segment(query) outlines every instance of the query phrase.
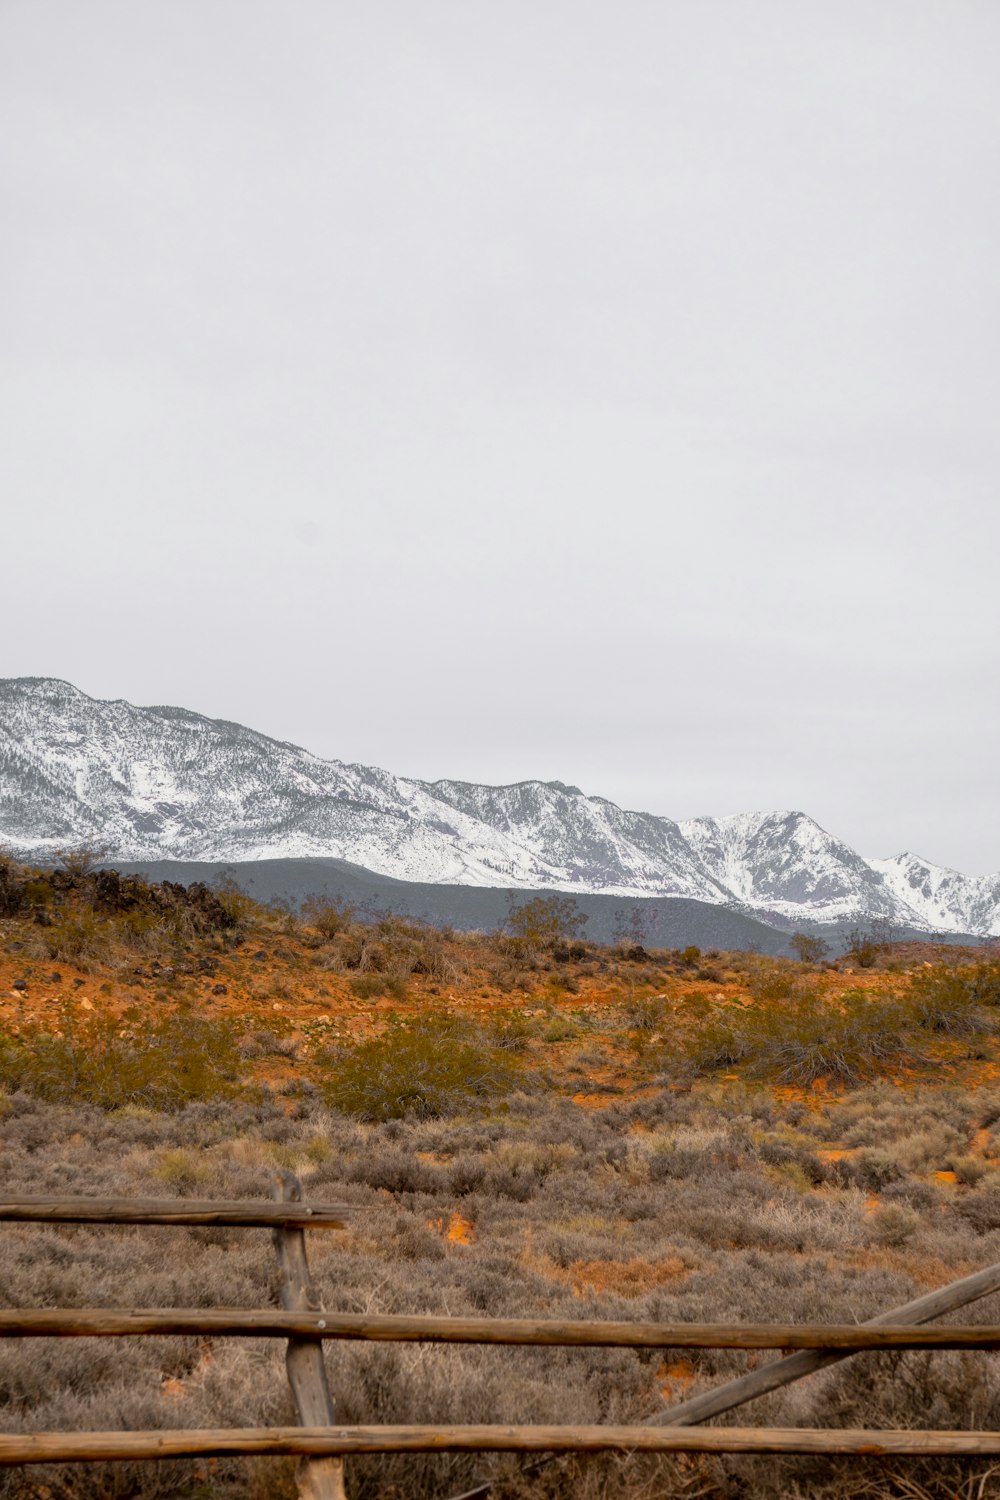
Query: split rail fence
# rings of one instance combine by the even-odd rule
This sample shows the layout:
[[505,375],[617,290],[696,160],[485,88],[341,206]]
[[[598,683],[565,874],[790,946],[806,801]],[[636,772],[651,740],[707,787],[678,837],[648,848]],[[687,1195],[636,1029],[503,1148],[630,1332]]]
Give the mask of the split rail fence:
[[[62,1309],[0,1311],[0,1338],[179,1335],[275,1337],[287,1340],[286,1365],[299,1427],[0,1434],[0,1465],[252,1455],[291,1455],[300,1457],[297,1479],[301,1500],[344,1500],[343,1459],[352,1454],[500,1451],[524,1453],[617,1452],[955,1456],[1000,1455],[1000,1431],[707,1427],[696,1425],[859,1352],[917,1350],[1000,1350],[1000,1326],[925,1326],[933,1320],[1000,1290],[1000,1265],[993,1265],[859,1325],[727,1325],[346,1314],[322,1310],[309,1275],[303,1230],[344,1228],[350,1210],[340,1205],[306,1205],[294,1174],[278,1172],[272,1201],[216,1202],[33,1197],[0,1202],[0,1220],[13,1223],[269,1227],[277,1255],[280,1310]],[[701,1348],[796,1351],[662,1412],[641,1426],[337,1425],[323,1358],[324,1340],[348,1340],[680,1350]],[[455,1500],[488,1495],[489,1481]]]

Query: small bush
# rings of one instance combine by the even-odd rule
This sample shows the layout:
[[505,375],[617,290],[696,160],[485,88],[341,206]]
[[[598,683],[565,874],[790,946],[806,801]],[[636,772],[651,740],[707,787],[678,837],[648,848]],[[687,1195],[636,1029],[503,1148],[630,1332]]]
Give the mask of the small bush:
[[331,1063],[330,1071],[320,1082],[326,1101],[346,1114],[371,1122],[409,1117],[430,1118],[455,1112],[476,1101],[499,1096],[513,1086],[516,1076],[509,1055],[490,1045],[483,1035],[468,1025],[448,1019],[394,1027],[382,1035],[362,1043]]
[[350,980],[349,987],[354,995],[362,999],[368,999],[389,996],[402,1001],[406,995],[406,984],[399,976],[388,976],[376,973],[366,972],[355,976]]
[[494,1046],[506,1051],[519,1052],[525,1051],[531,1038],[537,1034],[537,1025],[517,1011],[493,1016],[490,1027],[490,1039]]
[[872,968],[880,956],[890,948],[890,942],[888,934],[881,923],[873,923],[870,929],[855,928],[848,933],[846,939],[845,956],[849,957],[861,968]]
[[797,932],[789,940],[789,945],[801,962],[809,964],[817,964],[825,958],[829,950],[827,942],[819,937]]
[[993,1030],[993,1022],[982,1012],[980,995],[988,992],[985,985],[978,984],[970,971],[962,969],[937,969],[918,975],[912,982],[904,998],[915,1023],[927,1030],[961,1036],[970,1036]]
[[530,950],[546,947],[556,947],[577,936],[588,920],[587,915],[579,912],[576,901],[571,897],[555,896],[538,896],[518,905],[511,894],[509,898],[509,910],[505,925],[514,940]]
[[578,1034],[576,1026],[566,1017],[557,1015],[550,1020],[543,1030],[542,1039],[548,1043],[557,1043],[574,1039]]
[[921,1217],[915,1210],[903,1203],[893,1202],[878,1206],[873,1213],[871,1223],[873,1237],[879,1243],[887,1246],[894,1247],[904,1244],[911,1239],[920,1227]]
[[623,1017],[629,1030],[641,1033],[653,1033],[661,1029],[666,1019],[667,1011],[665,998],[661,994],[648,997],[638,997],[627,1002],[623,1007]]
[[304,920],[316,929],[324,939],[329,940],[337,936],[353,920],[353,909],[348,905],[335,901],[324,895],[310,895],[305,898],[301,910]]

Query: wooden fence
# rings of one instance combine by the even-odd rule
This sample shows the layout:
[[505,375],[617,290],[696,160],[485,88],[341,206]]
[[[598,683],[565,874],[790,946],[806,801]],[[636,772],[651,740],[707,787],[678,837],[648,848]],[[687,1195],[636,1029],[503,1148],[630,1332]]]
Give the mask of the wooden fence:
[[[290,1428],[0,1434],[0,1464],[251,1455],[299,1455],[298,1485],[302,1500],[343,1500],[343,1459],[346,1454],[445,1451],[851,1454],[868,1455],[1000,1455],[1000,1431],[732,1428],[695,1425],[856,1353],[876,1351],[1000,1349],[1000,1326],[924,1326],[932,1320],[1000,1290],[1000,1264],[978,1272],[859,1325],[742,1325],[364,1315],[325,1312],[310,1281],[303,1229],[343,1228],[350,1210],[338,1205],[305,1205],[300,1184],[290,1172],[277,1173],[272,1202],[224,1202],[27,1198],[0,1203],[0,1220],[54,1224],[215,1225],[271,1228],[277,1257],[280,1310],[49,1309],[0,1311],[0,1337],[96,1337],[157,1334],[272,1337],[287,1340],[286,1367],[300,1426]],[[336,1422],[323,1359],[323,1340],[410,1341],[507,1345],[684,1349],[711,1348],[796,1351],[664,1411],[643,1425],[627,1426],[340,1426]],[[458,1500],[488,1495],[488,1480]]]

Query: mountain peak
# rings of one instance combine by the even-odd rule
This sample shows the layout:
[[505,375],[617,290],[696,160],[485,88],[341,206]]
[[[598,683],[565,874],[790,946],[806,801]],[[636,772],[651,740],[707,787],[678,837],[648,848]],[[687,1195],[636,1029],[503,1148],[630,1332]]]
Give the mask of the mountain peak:
[[499,787],[446,779],[431,783],[399,777],[378,768],[323,759],[243,726],[173,707],[146,707],[94,699],[58,678],[0,680],[0,842],[42,861],[58,849],[95,843],[118,861],[182,860],[232,862],[269,858],[333,857],[386,876],[410,881],[689,899],[751,910],[766,919],[835,921],[879,918],[931,930],[1000,933],[1000,876],[973,878],[935,867],[909,854],[868,862],[799,809],[762,810],[675,822],[664,816],[626,809],[560,781],[525,781]]

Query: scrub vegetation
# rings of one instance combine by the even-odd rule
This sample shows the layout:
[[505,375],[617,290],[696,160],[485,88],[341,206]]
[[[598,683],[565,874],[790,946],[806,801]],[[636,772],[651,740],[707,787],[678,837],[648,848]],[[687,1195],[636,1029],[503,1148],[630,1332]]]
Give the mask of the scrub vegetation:
[[[267,1197],[276,1166],[296,1170],[310,1200],[350,1203],[350,1228],[309,1236],[313,1272],[326,1306],[345,1310],[727,1321],[855,1321],[1000,1259],[1000,967],[995,951],[884,945],[871,962],[647,949],[635,932],[606,948],[587,942],[570,901],[513,913],[503,932],[461,935],[316,899],[301,913],[257,907],[238,891],[151,887],[85,867],[42,872],[0,862],[0,1126],[8,1192]],[[327,1364],[343,1421],[637,1422],[748,1367],[755,1357],[733,1352],[571,1350],[331,1344]],[[263,1425],[294,1420],[277,1341],[166,1339],[10,1341],[0,1345],[0,1401],[4,1430]],[[989,1496],[988,1462],[598,1457],[526,1463],[506,1456],[353,1459],[348,1465],[351,1500],[454,1496],[488,1473],[501,1500],[709,1497]],[[273,1254],[266,1231],[0,1226],[0,1299],[6,1307],[273,1305]],[[1000,1377],[989,1354],[860,1356],[720,1420],[756,1424],[1000,1428]],[[0,1494],[43,1500],[261,1500],[295,1495],[290,1462],[220,1460],[215,1462],[37,1468],[0,1474]],[[990,1299],[963,1312],[962,1321],[996,1323],[1000,1314]]]

